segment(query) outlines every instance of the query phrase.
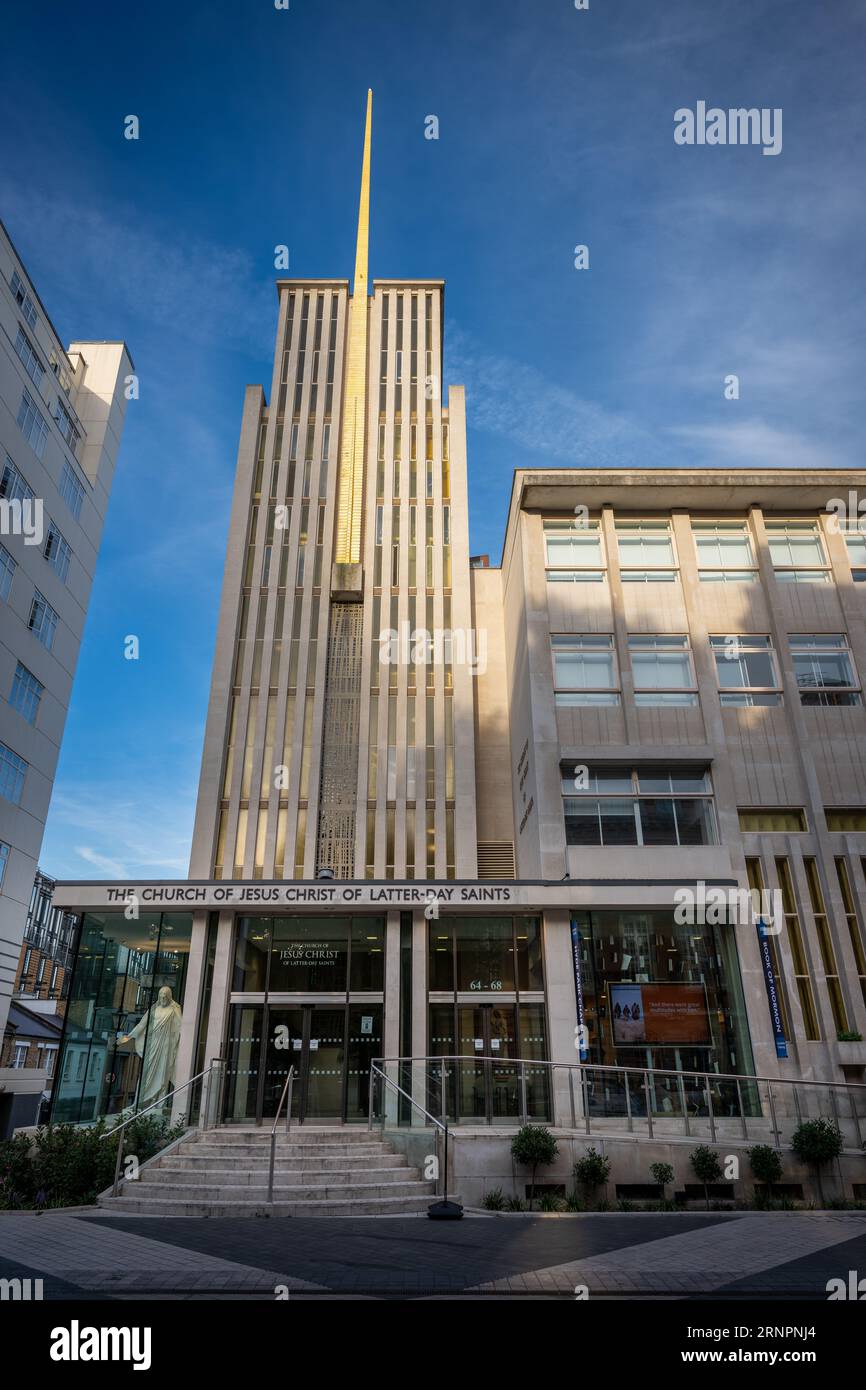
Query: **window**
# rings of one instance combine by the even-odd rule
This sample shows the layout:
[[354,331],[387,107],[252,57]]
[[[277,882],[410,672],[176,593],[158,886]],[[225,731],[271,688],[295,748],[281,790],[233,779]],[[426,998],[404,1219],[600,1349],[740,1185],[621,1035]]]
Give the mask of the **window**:
[[44,557],[56,572],[61,580],[65,583],[68,573],[72,552],[68,544],[53,521],[50,521],[43,553]]
[[675,582],[676,572],[672,538],[668,522],[663,520],[654,522],[618,522],[616,528],[622,582]]
[[775,705],[781,704],[782,699],[770,637],[747,634],[733,634],[722,636],[710,636],[710,645],[715,658],[721,705],[727,706],[745,707]]
[[31,724],[35,724],[44,687],[28,669],[18,661],[8,702]]
[[14,271],[10,283],[12,293],[18,305],[27,324],[33,329],[36,325],[38,316],[33,299],[28,292],[20,275]]
[[844,534],[854,582],[866,582],[866,535],[859,530],[852,530]]
[[800,693],[801,705],[816,706],[860,705],[861,699],[846,636],[842,634],[793,634],[789,637],[796,682]]
[[54,349],[52,349],[49,356],[49,363],[60,387],[68,397],[72,384],[72,379],[69,373],[61,363]]
[[0,795],[15,804],[19,804],[23,788],[25,776],[29,765],[4,744],[0,743]]
[[567,844],[579,846],[598,845],[715,845],[717,838],[710,782],[706,769],[680,768],[665,770],[648,767],[628,769],[590,769],[586,778],[575,777],[574,770],[562,765],[562,784]]
[[664,634],[653,635],[637,634],[628,638],[634,682],[636,704],[640,706],[681,706],[698,704],[687,636]]
[[0,543],[0,599],[7,601],[11,590],[12,581],[17,565],[15,560],[6,548]]
[[602,582],[604,578],[604,565],[599,525],[597,521],[591,521],[580,527],[574,519],[544,521],[544,539],[548,582]]
[[24,366],[26,372],[37,388],[41,385],[42,379],[45,373],[45,369],[35,349],[23,329],[19,325],[15,345],[15,349]]
[[36,590],[33,598],[28,625],[30,630],[47,650],[51,650],[59,618],[58,614],[40,592]]
[[752,581],[758,577],[750,541],[748,527],[744,521],[718,522],[708,521],[704,522],[692,521],[692,530],[696,547],[699,578],[702,582],[719,582]]
[[834,1024],[838,1032],[845,1032],[850,1028],[840,983],[838,966],[827,915],[823,889],[816,859],[810,857],[803,860],[812,912],[824,969],[826,986],[830,1001]]
[[744,832],[797,833],[806,831],[808,827],[804,810],[800,808],[741,808],[738,813],[740,830]]
[[788,858],[778,857],[775,862],[784,911],[784,921],[806,1033],[807,1040],[820,1040],[821,1036],[814,1000],[808,960],[805,952],[796,898]]
[[846,858],[837,856],[835,863],[846,919],[863,1000],[866,1004],[866,946],[861,928],[861,923],[856,909]]
[[612,636],[607,634],[589,634],[585,635],[552,636],[552,641],[556,705],[564,707],[618,705],[619,697]]
[[27,1058],[29,1047],[29,1043],[15,1043],[14,1048],[12,1067],[15,1069],[22,1069],[26,1067]]
[[11,850],[9,845],[4,842],[0,842],[0,889],[2,886]]
[[60,493],[76,520],[80,518],[81,509],[85,493],[85,489],[75,470],[69,462],[65,460],[60,483]]
[[7,455],[2,475],[0,479],[0,499],[5,499],[11,502],[16,501],[35,501],[35,495],[9,456]]
[[38,457],[42,459],[48,434],[48,426],[45,419],[27,388],[24,388],[17,419],[18,426]]
[[845,832],[866,832],[866,808],[841,808],[835,809],[825,808],[825,816],[828,831]]
[[828,582],[830,577],[824,554],[817,523],[805,521],[801,522],[767,521],[766,527],[771,557],[777,579],[783,582]]

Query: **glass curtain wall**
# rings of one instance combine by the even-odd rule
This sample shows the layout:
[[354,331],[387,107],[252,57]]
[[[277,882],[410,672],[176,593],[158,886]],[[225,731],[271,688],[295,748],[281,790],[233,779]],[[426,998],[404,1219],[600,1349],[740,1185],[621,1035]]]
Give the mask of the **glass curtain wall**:
[[193,915],[143,910],[137,920],[127,920],[122,912],[85,912],[81,923],[78,949],[70,984],[60,1062],[52,1106],[52,1122],[92,1122],[103,1116],[125,1115],[153,1103],[177,1085],[175,1071],[182,1019]]

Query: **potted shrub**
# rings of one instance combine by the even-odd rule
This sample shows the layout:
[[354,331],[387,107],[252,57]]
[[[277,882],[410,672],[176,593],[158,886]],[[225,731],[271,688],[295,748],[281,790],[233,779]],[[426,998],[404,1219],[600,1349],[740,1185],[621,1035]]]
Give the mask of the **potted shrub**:
[[717,1182],[723,1175],[723,1169],[717,1153],[706,1145],[699,1145],[690,1156],[690,1163],[698,1181],[703,1184],[707,1211],[711,1210],[708,1191],[709,1184]]
[[547,1166],[553,1163],[558,1153],[558,1142],[547,1127],[528,1124],[521,1127],[513,1138],[511,1148],[512,1156],[516,1163],[529,1167],[531,1172],[529,1207],[531,1211],[537,1170],[539,1166]]
[[[750,1165],[753,1176],[759,1181],[766,1185],[768,1202],[773,1202],[773,1186],[781,1179],[783,1168],[781,1157],[778,1151],[769,1145],[755,1145],[747,1150]],[[756,1191],[756,1201],[759,1195]]]
[[654,1182],[658,1185],[661,1190],[661,1199],[663,1203],[667,1203],[666,1187],[674,1181],[674,1170],[671,1164],[663,1162],[658,1162],[650,1165],[650,1173]]
[[839,1157],[843,1147],[843,1137],[839,1128],[833,1121],[823,1118],[801,1122],[795,1131],[791,1143],[791,1147],[796,1156],[813,1167],[821,1206],[825,1206],[821,1175],[821,1170],[826,1164]]
[[574,1165],[574,1172],[575,1180],[590,1196],[596,1192],[598,1188],[605,1186],[609,1177],[611,1162],[610,1158],[597,1152],[594,1147],[590,1147],[582,1158],[576,1161]]

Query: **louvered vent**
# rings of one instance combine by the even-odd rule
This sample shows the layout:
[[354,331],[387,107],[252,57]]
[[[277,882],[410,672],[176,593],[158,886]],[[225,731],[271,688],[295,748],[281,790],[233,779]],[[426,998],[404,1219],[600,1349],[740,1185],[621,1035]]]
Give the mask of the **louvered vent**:
[[514,861],[514,851],[512,842],[478,842],[478,879],[515,879]]

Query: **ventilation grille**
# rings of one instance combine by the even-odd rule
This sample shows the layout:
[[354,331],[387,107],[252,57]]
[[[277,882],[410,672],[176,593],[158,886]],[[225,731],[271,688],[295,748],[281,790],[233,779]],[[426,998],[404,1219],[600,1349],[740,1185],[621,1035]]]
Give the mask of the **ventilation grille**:
[[515,875],[513,843],[509,842],[479,842],[477,847],[478,853],[478,879],[514,879]]
[[351,603],[332,603],[330,611],[324,711],[316,869],[328,868],[340,879],[353,877],[354,867],[361,683],[363,605]]

